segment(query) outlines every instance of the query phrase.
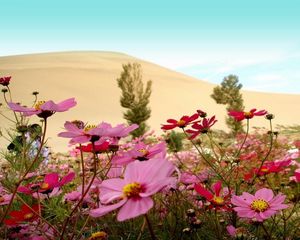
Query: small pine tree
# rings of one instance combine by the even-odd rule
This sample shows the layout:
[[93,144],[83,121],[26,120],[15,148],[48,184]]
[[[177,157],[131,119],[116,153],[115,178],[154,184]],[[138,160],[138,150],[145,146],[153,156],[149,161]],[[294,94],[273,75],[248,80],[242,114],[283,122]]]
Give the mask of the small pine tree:
[[[239,111],[243,111],[244,109],[242,94],[240,92],[241,87],[242,89],[242,84],[240,84],[237,76],[235,75],[230,75],[226,77],[225,77],[221,83],[221,85],[214,88],[213,90],[213,94],[211,94],[211,97],[215,100],[217,104],[222,104],[227,105],[226,109],[228,110],[226,111],[234,110]],[[235,135],[239,132],[244,131],[243,128],[242,122],[238,122],[233,119],[234,118],[226,117],[226,122],[227,126],[231,129],[232,133]]]
[[147,81],[145,90],[142,78],[142,74],[141,65],[137,63],[129,63],[123,65],[123,70],[121,73],[120,78],[117,79],[118,85],[122,91],[122,95],[120,99],[121,106],[128,109],[123,115],[124,119],[126,119],[129,124],[138,124],[140,127],[131,133],[132,137],[137,137],[143,135],[146,131],[148,127],[145,121],[150,118],[151,110],[148,106],[150,99],[152,82],[151,80]]

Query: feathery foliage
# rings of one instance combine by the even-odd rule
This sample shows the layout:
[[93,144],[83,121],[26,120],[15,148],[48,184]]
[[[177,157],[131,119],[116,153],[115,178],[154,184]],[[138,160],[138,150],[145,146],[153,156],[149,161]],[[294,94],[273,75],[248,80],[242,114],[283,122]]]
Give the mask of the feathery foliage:
[[151,80],[147,81],[145,89],[144,88],[144,84],[142,80],[142,72],[141,65],[137,63],[129,63],[123,65],[123,70],[119,78],[117,79],[118,85],[122,91],[122,95],[120,99],[121,106],[128,109],[123,115],[129,124],[138,124],[140,127],[131,133],[133,137],[137,137],[143,135],[147,129],[146,120],[150,118],[151,110],[148,105],[150,101],[151,90],[152,82]]
[[[233,110],[238,111],[243,111],[244,109],[242,94],[240,92],[241,87],[242,89],[242,85],[243,84],[239,83],[238,77],[235,75],[230,75],[226,77],[225,77],[221,83],[220,86],[215,87],[213,90],[213,94],[211,94],[211,97],[215,100],[217,104],[222,104],[227,105],[226,110],[227,108],[227,111]],[[231,129],[231,131],[235,136],[238,132],[243,131],[243,127],[242,122],[235,121],[233,118],[227,117],[226,118],[226,122],[227,126]]]

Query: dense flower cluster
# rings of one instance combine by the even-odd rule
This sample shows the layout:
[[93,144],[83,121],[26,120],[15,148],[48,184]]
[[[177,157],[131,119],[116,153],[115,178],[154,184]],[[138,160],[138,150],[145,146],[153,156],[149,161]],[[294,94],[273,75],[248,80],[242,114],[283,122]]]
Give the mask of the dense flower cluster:
[[[206,112],[198,109],[195,114],[182,116],[179,120],[169,119],[161,127],[167,135],[177,129],[181,131],[178,135],[156,136],[152,131],[134,140],[128,135],[140,126],[134,124],[130,125],[120,124],[113,126],[109,123],[100,121],[95,125],[90,125],[81,120],[66,121],[64,125],[65,131],[58,133],[59,137],[68,138],[71,149],[69,154],[51,153],[46,160],[42,150],[48,144],[45,135],[47,124],[47,119],[55,113],[68,111],[77,104],[73,97],[58,103],[51,101],[35,101],[33,107],[26,107],[12,101],[6,101],[8,108],[12,110],[15,118],[15,132],[9,134],[13,141],[1,157],[5,163],[1,166],[0,179],[0,238],[7,239],[41,240],[52,239],[149,239],[203,239],[278,239],[293,239],[300,234],[298,226],[299,221],[300,141],[281,138],[271,130],[266,133],[241,132],[232,139],[230,134],[214,132],[212,128],[217,121],[216,116],[207,116]],[[228,114],[237,121],[249,120],[255,116],[265,116],[270,122],[274,117],[265,110],[258,111],[254,108],[247,112],[231,110]],[[43,122],[42,127],[32,130],[28,122],[36,114]],[[0,83],[10,92],[10,77],[0,77]],[[181,148],[172,148],[172,144],[178,144]]]

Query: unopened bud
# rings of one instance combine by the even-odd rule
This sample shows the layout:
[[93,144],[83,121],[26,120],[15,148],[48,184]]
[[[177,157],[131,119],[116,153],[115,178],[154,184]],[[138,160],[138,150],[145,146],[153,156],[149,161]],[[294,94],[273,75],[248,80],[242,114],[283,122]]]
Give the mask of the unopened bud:
[[268,114],[264,117],[269,120],[275,119],[273,118],[275,117],[274,114]]

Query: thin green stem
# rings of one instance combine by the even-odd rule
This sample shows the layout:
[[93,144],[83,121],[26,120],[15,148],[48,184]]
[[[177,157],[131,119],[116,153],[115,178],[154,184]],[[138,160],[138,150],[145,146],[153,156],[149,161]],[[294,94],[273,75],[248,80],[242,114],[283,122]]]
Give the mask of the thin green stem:
[[34,159],[28,168],[17,183],[16,184],[15,188],[12,194],[12,196],[8,205],[0,221],[0,225],[3,222],[6,216],[12,205],[14,199],[17,193],[17,191],[22,182],[24,181],[27,175],[30,171],[31,169],[38,160],[43,146],[45,141],[46,132],[47,126],[47,121],[45,118],[45,121],[43,133],[42,137],[41,144]]
[[146,213],[144,216],[146,220],[148,227],[151,237],[152,240],[157,240],[156,236],[155,235],[150,221]]
[[62,229],[61,234],[59,239],[62,240],[64,239],[64,234],[66,230],[66,228],[72,216],[83,201],[85,196],[86,196],[90,189],[96,177],[97,173],[97,165],[98,159],[95,153],[95,146],[93,141],[92,143],[93,150],[94,156],[94,169],[92,178],[87,188],[84,193],[81,197],[81,198],[75,206],[67,218],[64,222]]
[[200,150],[197,145],[196,145],[192,139],[190,139],[188,135],[184,129],[183,130],[183,131],[185,135],[191,142],[196,149],[197,151],[203,159],[211,168],[218,176],[225,184],[229,187],[228,183],[225,178],[221,175],[219,173],[215,168],[215,167],[205,156]]
[[270,146],[268,151],[266,155],[262,161],[258,169],[256,174],[255,174],[253,179],[250,185],[253,185],[260,172],[263,165],[268,158],[273,148],[273,139],[272,124],[271,120],[269,120],[270,122]]

